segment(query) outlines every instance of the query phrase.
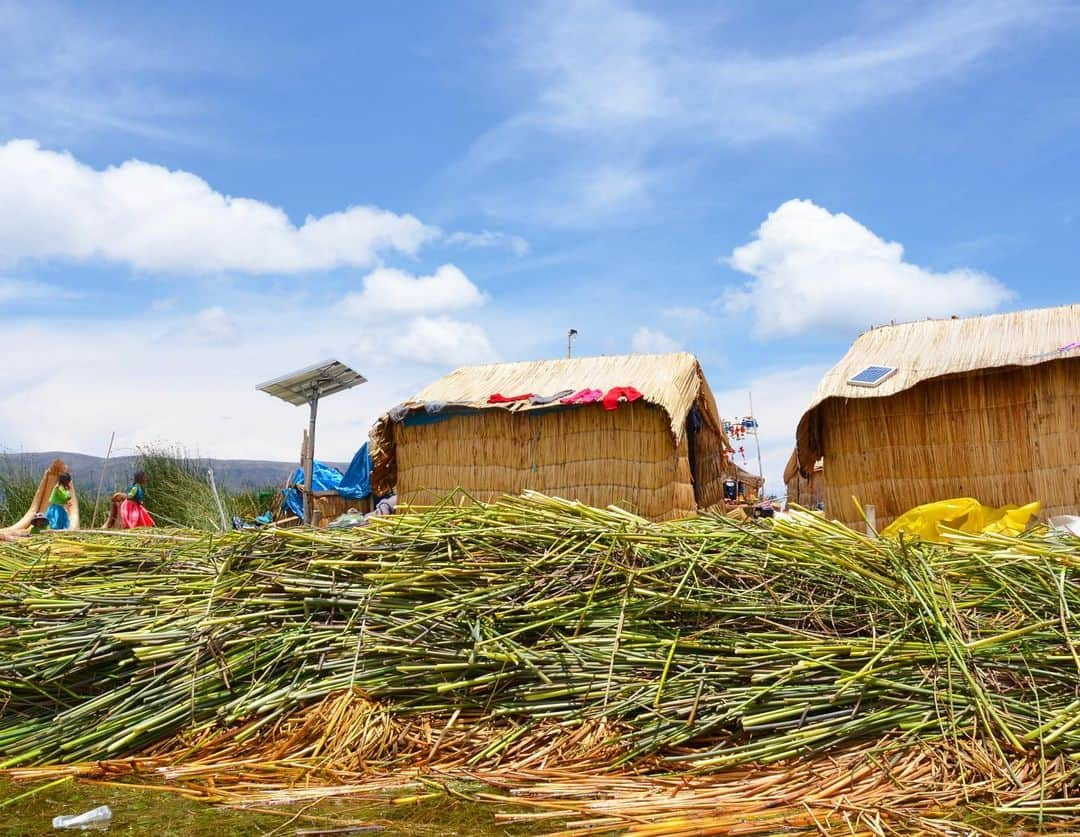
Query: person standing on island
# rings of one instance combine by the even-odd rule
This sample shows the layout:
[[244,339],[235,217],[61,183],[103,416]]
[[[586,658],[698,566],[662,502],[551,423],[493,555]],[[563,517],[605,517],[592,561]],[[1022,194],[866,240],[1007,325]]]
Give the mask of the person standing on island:
[[63,473],[58,476],[56,485],[53,489],[49,499],[49,505],[45,515],[48,521],[48,528],[52,530],[67,530],[70,526],[70,521],[68,509],[72,498],[72,476],[68,473]]
[[129,489],[120,509],[121,517],[124,527],[129,529],[155,526],[154,520],[144,507],[146,477],[144,472],[140,470],[133,475],[133,482]]

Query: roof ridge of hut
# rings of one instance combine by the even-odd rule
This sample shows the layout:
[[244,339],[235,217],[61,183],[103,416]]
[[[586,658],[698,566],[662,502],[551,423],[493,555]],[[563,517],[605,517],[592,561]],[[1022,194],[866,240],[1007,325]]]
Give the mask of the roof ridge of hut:
[[[1001,311],[967,315],[962,317],[957,315],[915,318],[903,320],[890,320],[889,322],[872,324],[859,332],[859,337],[866,333],[884,329],[905,327],[916,324],[935,323],[947,323],[959,320],[982,320],[1007,317],[1017,314],[1023,314],[1031,311],[1046,310],[1053,310],[1053,307],[1044,309],[1022,309],[1018,311]],[[1061,308],[1069,308],[1071,305],[1055,306]]]

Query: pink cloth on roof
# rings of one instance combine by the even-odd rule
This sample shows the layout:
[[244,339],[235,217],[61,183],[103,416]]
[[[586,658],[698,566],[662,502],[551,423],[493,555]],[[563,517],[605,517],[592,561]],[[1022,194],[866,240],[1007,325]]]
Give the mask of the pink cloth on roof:
[[616,410],[619,404],[620,399],[624,399],[628,402],[632,402],[642,398],[644,396],[639,391],[632,387],[616,387],[609,390],[603,398],[603,406],[605,410]]
[[506,403],[510,403],[520,401],[527,400],[533,397],[533,393],[528,393],[512,396],[504,396],[499,393],[495,393],[489,397],[487,403],[491,404]]
[[603,396],[602,391],[593,389],[585,388],[570,396],[560,400],[562,404],[584,404],[593,403],[601,400]]

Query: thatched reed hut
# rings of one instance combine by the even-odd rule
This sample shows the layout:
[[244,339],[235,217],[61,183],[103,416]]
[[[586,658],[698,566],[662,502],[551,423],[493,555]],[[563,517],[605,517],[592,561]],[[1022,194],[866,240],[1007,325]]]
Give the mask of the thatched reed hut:
[[760,500],[764,481],[763,477],[739,466],[730,463],[728,469],[729,473],[727,478],[735,482],[735,489],[736,499],[742,498],[745,502],[752,503]]
[[809,477],[805,477],[799,472],[797,451],[793,450],[786,466],[783,476],[786,488],[787,501],[810,509],[824,509],[825,497],[824,462],[822,458],[815,462]]
[[797,467],[805,479],[822,456],[828,468],[825,497],[828,514],[854,526],[861,520],[852,497],[875,507],[879,528],[915,505],[951,497],[970,496],[992,506],[1041,500],[1044,515],[1080,512],[1080,304],[1061,307],[962,319],[920,321],[877,328],[860,335],[844,358],[825,375],[797,428]]
[[[690,514],[723,501],[723,480],[735,468],[728,458],[731,448],[722,427],[714,400],[697,359],[686,353],[659,355],[631,355],[499,364],[461,368],[438,380],[378,420],[372,432],[373,488],[377,494],[396,489],[401,503],[432,504],[458,490],[481,502],[530,489],[603,507],[613,503],[656,521]],[[586,389],[606,393],[618,387],[633,387],[642,397],[607,410],[601,403],[538,403],[558,393],[577,393]],[[540,398],[489,404],[496,393],[508,396],[531,393]]]

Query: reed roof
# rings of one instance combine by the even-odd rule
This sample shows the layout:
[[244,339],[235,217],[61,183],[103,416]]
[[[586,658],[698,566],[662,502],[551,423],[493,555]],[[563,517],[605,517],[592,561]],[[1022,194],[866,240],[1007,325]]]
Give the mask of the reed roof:
[[759,490],[763,486],[765,481],[763,477],[736,464],[734,469],[736,479]]
[[[409,411],[423,410],[425,403],[438,402],[469,409],[523,412],[565,407],[559,403],[543,405],[520,401],[503,404],[490,404],[487,399],[495,393],[511,396],[527,393],[548,396],[564,390],[577,391],[587,388],[606,391],[616,387],[633,387],[642,394],[642,400],[663,409],[676,446],[684,439],[689,412],[696,406],[704,424],[716,433],[725,449],[730,449],[713,396],[697,358],[686,352],[664,354],[637,354],[505,363],[461,367],[425,387],[395,409]],[[396,467],[388,412],[377,421],[372,431],[374,480],[381,485],[389,484]],[[572,407],[597,409],[597,404]]]
[[438,401],[479,409],[507,409],[513,411],[541,410],[552,405],[531,405],[526,402],[514,402],[510,404],[489,404],[488,399],[494,392],[509,396],[524,393],[548,395],[564,390],[577,391],[586,387],[606,391],[615,387],[633,387],[642,393],[643,400],[660,407],[667,413],[676,442],[681,441],[689,412],[702,394],[706,395],[698,405],[703,420],[715,428],[721,427],[716,406],[698,361],[692,354],[683,352],[667,354],[638,354],[506,363],[461,367],[425,387],[403,406],[422,406],[425,402]]
[[[797,449],[799,469],[805,477],[822,452],[808,426],[822,404],[832,398],[855,399],[884,398],[910,389],[922,382],[943,377],[970,374],[985,370],[1033,366],[1063,358],[1080,357],[1080,303],[1064,306],[966,318],[917,321],[874,328],[860,335],[843,358],[821,380],[809,407],[800,419],[797,432]],[[860,387],[847,381],[868,366],[887,366],[896,368],[896,373],[875,387]]]

